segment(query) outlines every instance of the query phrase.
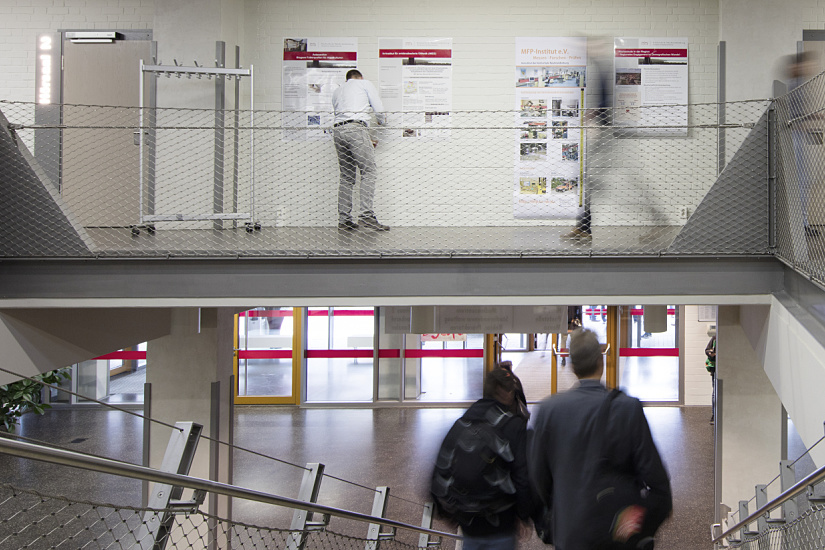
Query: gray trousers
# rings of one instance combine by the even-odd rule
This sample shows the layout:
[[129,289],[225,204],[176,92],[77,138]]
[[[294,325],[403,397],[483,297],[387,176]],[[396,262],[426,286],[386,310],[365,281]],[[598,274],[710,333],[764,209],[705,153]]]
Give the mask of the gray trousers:
[[367,217],[374,216],[373,209],[373,199],[375,190],[376,174],[375,152],[370,137],[369,130],[366,126],[356,123],[349,123],[333,128],[333,138],[339,162],[340,178],[338,197],[338,222],[343,222],[352,219],[352,200],[356,179],[356,168],[361,171],[360,196],[360,217]]

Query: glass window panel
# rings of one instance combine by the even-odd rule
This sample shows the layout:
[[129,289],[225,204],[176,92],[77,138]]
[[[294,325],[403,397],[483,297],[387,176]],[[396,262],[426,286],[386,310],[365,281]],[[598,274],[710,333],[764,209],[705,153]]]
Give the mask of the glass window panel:
[[291,396],[293,391],[293,366],[291,358],[293,330],[292,307],[261,307],[250,310],[239,316],[238,332],[240,351],[271,351],[274,356],[276,352],[288,352],[290,357],[260,357],[250,358],[240,357],[238,363],[238,396],[273,396],[284,397]]
[[[369,402],[373,400],[373,358],[369,357],[312,357],[307,360],[307,402]],[[374,307],[341,307],[339,308],[309,308],[307,337],[309,351],[337,351],[373,349],[374,327]]]
[[619,372],[620,388],[626,393],[643,401],[679,401],[679,357],[621,357],[619,361]]

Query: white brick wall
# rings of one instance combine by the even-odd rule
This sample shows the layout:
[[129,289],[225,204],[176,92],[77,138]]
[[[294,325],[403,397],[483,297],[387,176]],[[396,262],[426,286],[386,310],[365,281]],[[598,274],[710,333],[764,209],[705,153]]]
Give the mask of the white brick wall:
[[37,34],[65,29],[151,29],[154,16],[154,2],[140,0],[0,0],[0,74],[0,100],[19,101],[35,101],[35,44]]
[[702,405],[711,405],[712,399],[712,385],[710,376],[705,367],[705,348],[709,340],[707,333],[708,326],[716,323],[698,322],[698,306],[685,306],[685,313],[682,321],[685,328],[685,340],[683,346],[685,358],[685,405],[689,406]]

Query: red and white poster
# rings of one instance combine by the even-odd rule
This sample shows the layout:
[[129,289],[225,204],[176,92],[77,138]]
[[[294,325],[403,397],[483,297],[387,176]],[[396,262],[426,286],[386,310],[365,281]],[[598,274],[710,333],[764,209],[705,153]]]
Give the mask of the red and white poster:
[[516,38],[515,79],[516,113],[515,179],[513,191],[514,217],[524,219],[574,219],[582,209],[584,188],[584,135],[581,129],[585,106],[585,97],[587,54],[586,37],[565,37],[557,38],[537,37],[533,38]]
[[688,38],[614,38],[614,125],[627,127],[637,135],[658,136],[687,136],[688,112]]
[[318,139],[329,138],[321,129],[332,124],[332,92],[345,81],[346,72],[357,67],[357,38],[336,38],[284,38],[282,93],[282,107],[284,112],[285,138],[295,140]]
[[444,139],[449,137],[450,113],[452,106],[452,38],[380,38],[379,43],[379,92],[385,108],[389,115],[388,126],[400,129],[394,137]]

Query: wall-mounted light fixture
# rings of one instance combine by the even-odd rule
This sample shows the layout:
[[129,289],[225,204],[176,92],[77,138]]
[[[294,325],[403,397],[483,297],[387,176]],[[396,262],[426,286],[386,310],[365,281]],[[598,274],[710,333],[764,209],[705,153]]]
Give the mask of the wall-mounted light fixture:
[[114,31],[70,31],[65,33],[65,37],[73,43],[111,43],[118,39],[118,33]]

